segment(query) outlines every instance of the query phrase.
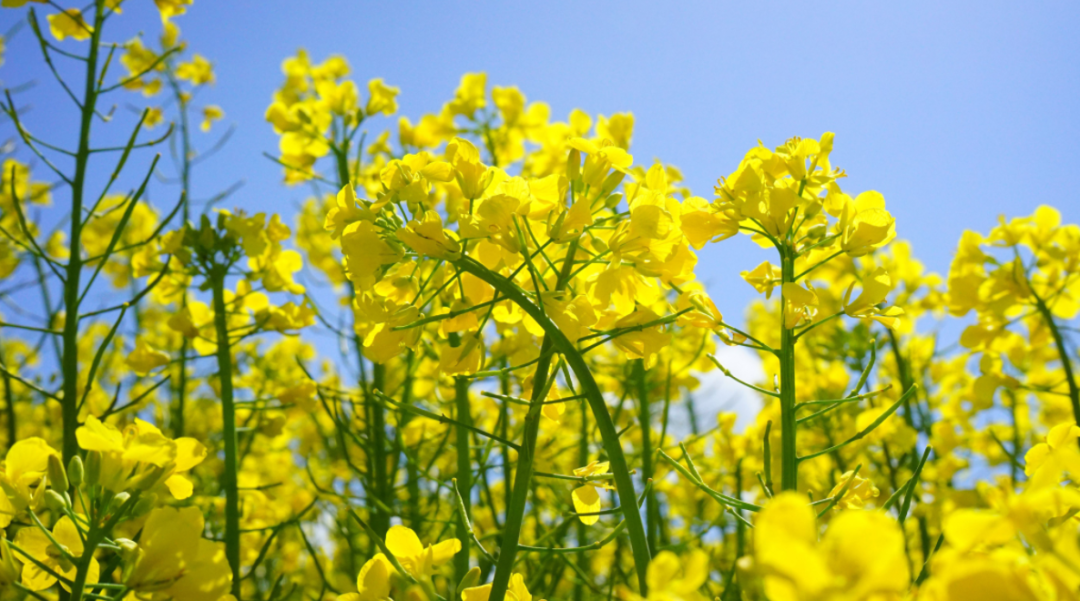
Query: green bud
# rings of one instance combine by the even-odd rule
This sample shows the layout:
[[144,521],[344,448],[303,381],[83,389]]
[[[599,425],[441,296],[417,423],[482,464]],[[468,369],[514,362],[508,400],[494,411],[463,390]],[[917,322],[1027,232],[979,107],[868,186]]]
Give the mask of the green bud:
[[102,458],[100,452],[96,451],[90,451],[87,455],[87,459],[85,467],[85,483],[89,486],[96,486],[100,480]]
[[626,174],[618,170],[614,170],[604,179],[602,187],[602,195],[607,195],[614,191],[623,180]]
[[458,591],[477,586],[479,584],[481,576],[481,569],[477,566],[473,566],[464,576],[461,580],[457,588]]
[[47,476],[52,489],[58,491],[66,491],[70,488],[68,477],[63,465],[60,457],[56,455],[49,455],[47,461]]
[[69,463],[68,470],[68,477],[71,485],[77,487],[82,485],[84,474],[84,465],[80,456],[74,455]]
[[819,224],[810,228],[807,232],[807,236],[811,239],[815,240],[819,240],[824,237],[827,232],[827,224]]
[[137,518],[147,514],[157,505],[157,495],[153,493],[146,493],[138,499],[132,510],[132,517]]
[[616,193],[612,194],[606,198],[604,204],[608,209],[615,210],[618,205],[622,202],[623,197],[623,193]]
[[54,513],[61,514],[68,504],[65,498],[55,490],[49,489],[44,492],[44,501],[46,506]]
[[131,497],[130,493],[123,491],[115,495],[112,500],[116,508],[122,507]]

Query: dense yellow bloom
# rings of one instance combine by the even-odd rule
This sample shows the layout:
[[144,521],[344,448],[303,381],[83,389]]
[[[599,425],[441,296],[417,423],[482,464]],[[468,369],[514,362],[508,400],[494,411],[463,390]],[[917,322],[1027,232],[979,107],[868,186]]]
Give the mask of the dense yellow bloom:
[[905,555],[903,535],[896,521],[882,513],[858,510],[844,511],[833,520],[819,543],[814,513],[803,496],[787,491],[775,497],[757,517],[754,530],[755,549],[754,558],[755,568],[762,576],[766,596],[774,601],[834,599],[838,600],[901,599],[909,585],[909,570]]
[[139,596],[167,596],[194,601],[217,601],[228,592],[232,576],[225,559],[224,544],[202,538],[204,523],[201,511],[196,507],[160,508],[152,511],[143,525],[137,548],[124,567],[124,583]]
[[96,451],[102,453],[100,484],[118,493],[130,489],[147,490],[162,482],[174,498],[183,499],[190,497],[193,491],[193,485],[183,474],[203,461],[207,452],[203,444],[192,438],[185,437],[173,440],[163,435],[159,429],[148,423],[138,419],[122,431],[91,416],[77,432],[79,446],[87,451]]
[[[58,581],[49,571],[70,580],[76,575],[76,563],[82,556],[85,550],[82,537],[70,517],[64,516],[57,521],[51,532],[51,537],[37,528],[32,527],[19,530],[14,543],[29,556],[44,565],[47,571],[31,560],[23,563],[21,579],[22,584],[33,591],[45,590]],[[100,571],[100,567],[96,559],[90,558],[87,582],[97,582]],[[66,590],[70,590],[66,584],[60,583]]]

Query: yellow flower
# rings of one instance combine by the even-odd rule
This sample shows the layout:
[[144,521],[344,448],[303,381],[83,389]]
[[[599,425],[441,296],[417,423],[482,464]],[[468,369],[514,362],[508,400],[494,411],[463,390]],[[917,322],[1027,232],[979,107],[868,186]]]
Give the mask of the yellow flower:
[[853,471],[849,470],[843,474],[828,496],[834,497],[847,487],[843,497],[838,501],[837,506],[846,509],[860,509],[869,501],[880,496],[880,490],[868,479],[856,476]]
[[776,267],[767,261],[765,261],[751,271],[744,271],[740,273],[741,277],[752,286],[760,293],[765,293],[767,299],[769,299],[776,284],[780,283],[781,279],[780,269]]
[[381,601],[390,597],[390,576],[396,571],[385,555],[379,553],[365,563],[362,567],[357,578],[357,593],[349,593],[338,597],[338,601]]
[[221,120],[224,116],[224,112],[218,105],[208,105],[203,108],[203,119],[200,125],[201,131],[208,132],[211,128],[214,121]]
[[756,517],[754,532],[755,547],[754,560],[755,569],[763,579],[765,595],[772,601],[806,601],[854,599],[900,599],[910,584],[903,534],[894,519],[880,512],[854,510],[840,513],[831,523],[819,545],[814,513],[803,496],[795,492],[785,492],[774,497]]
[[85,424],[76,430],[76,436],[80,447],[88,451],[96,451],[102,453],[100,484],[117,493],[137,485],[144,491],[162,482],[175,499],[186,499],[193,494],[193,484],[182,475],[203,461],[207,452],[205,446],[193,438],[186,437],[172,440],[164,436],[158,428],[139,419],[121,431],[114,427],[103,423],[94,416],[89,416]]
[[[572,491],[572,499],[575,510],[578,514],[596,513],[601,510],[601,499],[597,488],[609,488],[601,481],[589,481]],[[573,474],[580,477],[585,477],[608,472],[610,462],[593,462],[586,466],[574,469]],[[578,515],[580,521],[586,525],[595,524],[599,519],[599,515]]]
[[[84,552],[83,540],[75,525],[68,516],[62,516],[52,528],[51,535],[58,547],[51,542],[45,532],[35,526],[21,529],[16,536],[15,545],[53,572],[69,580],[74,580],[77,570],[76,563]],[[57,582],[57,578],[33,562],[25,561],[22,570],[21,580],[23,585],[34,591],[40,591],[48,588]],[[100,570],[97,560],[91,558],[85,582],[93,583],[98,581]],[[65,590],[70,590],[66,584],[60,583]]]
[[452,115],[472,116],[476,110],[486,107],[486,73],[469,73],[462,76],[459,86],[452,101],[448,103],[447,108]]
[[854,282],[850,285],[843,297],[843,312],[851,317],[868,318],[877,321],[890,328],[895,328],[904,312],[901,308],[894,306],[885,309],[879,308],[894,287],[892,279],[884,267],[878,267],[870,276],[863,281],[863,288],[861,294],[853,301],[849,300],[854,287]]
[[181,63],[177,66],[176,75],[180,79],[188,81],[192,84],[198,86],[213,83],[215,79],[211,64],[206,58],[199,54],[195,54],[191,61]]
[[841,248],[852,256],[861,256],[888,243],[895,237],[895,220],[885,208],[885,200],[879,192],[869,191],[859,195],[853,200],[845,196],[838,226],[841,236]]
[[81,11],[76,8],[69,8],[63,12],[48,16],[50,31],[57,40],[61,41],[68,37],[77,40],[82,40],[89,39],[93,33],[93,29],[83,18]]
[[183,508],[166,507],[154,509],[147,518],[139,538],[138,549],[133,558],[124,568],[124,584],[137,593],[195,601],[216,601],[229,590],[233,576],[224,554],[224,543],[203,539],[204,521],[200,508],[192,506]]
[[1025,474],[1030,478],[1029,489],[1037,489],[1058,486],[1066,473],[1074,480],[1080,476],[1080,452],[1077,441],[1080,436],[1080,427],[1070,420],[1053,427],[1047,435],[1044,442],[1035,445],[1025,454]]
[[368,85],[370,96],[365,109],[365,113],[370,116],[378,113],[382,113],[386,115],[391,115],[397,111],[398,107],[396,101],[396,97],[400,92],[399,88],[386,85],[380,77],[369,81]]
[[811,290],[806,289],[796,283],[789,282],[782,285],[782,291],[784,299],[783,317],[785,329],[793,329],[804,323],[812,322],[817,309],[818,301],[817,295]]
[[410,220],[405,228],[400,228],[397,232],[399,240],[418,253],[435,258],[455,260],[461,257],[461,245],[453,234],[443,229],[443,223],[439,214],[433,211],[426,211],[420,220]]
[[[525,584],[523,576],[518,573],[513,573],[507,588],[506,599],[513,601],[532,601],[532,596]],[[461,601],[487,601],[489,598],[492,584],[486,584],[481,586],[466,588],[461,592]]]
[[146,375],[158,368],[170,364],[170,356],[153,348],[143,340],[137,340],[135,349],[127,356],[126,363],[137,375]]
[[39,493],[44,490],[48,460],[50,456],[60,456],[44,439],[34,437],[17,441],[7,452],[0,478],[0,528],[6,528],[15,516],[40,499]]
[[395,525],[388,530],[385,541],[388,549],[407,572],[417,579],[428,579],[434,574],[437,568],[451,559],[462,548],[459,540],[455,538],[424,547],[414,531],[405,526]]

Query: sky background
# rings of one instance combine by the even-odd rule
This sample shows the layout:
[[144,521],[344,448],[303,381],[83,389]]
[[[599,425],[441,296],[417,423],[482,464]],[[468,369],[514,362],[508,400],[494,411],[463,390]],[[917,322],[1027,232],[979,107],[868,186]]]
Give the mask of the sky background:
[[[413,118],[440,109],[465,72],[487,71],[489,85],[516,85],[531,99],[549,102],[553,119],[563,120],[574,107],[595,115],[631,111],[636,121],[631,151],[639,164],[650,164],[655,157],[681,168],[693,193],[710,199],[716,178],[734,170],[745,151],[760,140],[772,148],[792,136],[817,137],[826,130],[837,133],[832,163],[848,171],[844,191],[880,190],[897,221],[898,232],[933,271],[945,272],[963,229],[989,230],[1000,215],[1025,215],[1044,202],[1058,207],[1067,222],[1080,222],[1080,202],[1075,185],[1080,156],[1080,2],[689,2],[667,3],[597,2],[417,2],[369,3],[341,0],[199,0],[178,22],[192,49],[214,61],[218,82],[197,103],[219,103],[236,132],[224,150],[195,173],[194,196],[205,198],[241,179],[246,183],[228,204],[291,215],[310,190],[282,186],[280,168],[261,155],[277,151],[277,137],[262,116],[281,77],[280,62],[304,46],[316,61],[336,52],[348,58],[359,85],[376,76],[400,88],[400,114]],[[33,108],[27,119],[33,131],[48,140],[72,145],[76,137],[72,107],[46,71],[29,30],[24,28],[9,44],[0,78],[7,87],[37,80],[38,86],[18,97]],[[736,322],[755,293],[737,274],[771,257],[742,236],[700,251],[699,275],[722,311]],[[121,42],[141,31],[156,37],[161,27],[150,0],[129,0],[107,36]],[[26,10],[0,10],[0,31],[6,31]],[[154,198],[175,198],[175,192],[155,183]],[[113,100],[122,114],[133,100],[121,94]],[[214,133],[198,138],[204,149],[216,140]],[[373,134],[390,123],[384,119],[372,123]]]

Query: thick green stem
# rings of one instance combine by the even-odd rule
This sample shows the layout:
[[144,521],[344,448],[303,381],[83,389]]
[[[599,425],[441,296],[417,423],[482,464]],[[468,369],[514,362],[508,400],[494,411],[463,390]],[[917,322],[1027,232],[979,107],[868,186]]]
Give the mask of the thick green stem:
[[75,173],[71,186],[72,200],[69,236],[70,256],[66,269],[64,285],[64,303],[63,354],[61,360],[63,379],[62,413],[63,421],[63,454],[65,465],[79,451],[75,433],[78,427],[79,394],[78,341],[80,278],[82,267],[81,235],[83,226],[84,196],[90,153],[91,124],[95,115],[97,96],[97,70],[102,26],[105,14],[104,0],[96,0],[94,21],[86,64],[85,84],[80,123],[78,149],[75,156]]
[[[588,401],[609,460],[621,508],[630,538],[639,584],[639,592],[644,596],[647,592],[646,572],[650,559],[650,552],[642,518],[638,509],[634,486],[617,431],[601,391],[579,350],[529,297],[512,282],[470,258],[466,257],[453,262],[459,269],[472,274],[490,285],[534,319],[545,331],[545,341],[541,349],[541,357],[550,343],[550,352],[559,352],[578,380],[579,391]],[[531,480],[531,472],[523,480],[521,472],[524,468],[522,463],[527,445],[519,455],[518,475],[515,479],[515,490],[504,527],[503,545],[489,601],[503,601],[518,545],[518,539],[525,506],[523,497],[527,495],[528,486],[523,486],[519,496],[517,483]],[[572,263],[573,252],[568,252],[566,262]],[[534,390],[538,387],[539,377],[534,379]],[[526,422],[526,436],[530,430]],[[512,513],[520,507],[520,513]]]
[[209,276],[213,290],[214,320],[217,339],[217,357],[222,409],[224,448],[225,457],[223,479],[223,486],[226,498],[225,507],[225,530],[226,558],[232,573],[232,594],[240,600],[240,540],[238,482],[239,460],[237,454],[237,443],[236,422],[232,380],[233,372],[225,299],[225,284],[226,268],[222,266],[215,266]]
[[[648,482],[653,476],[651,434],[651,416],[647,388],[647,371],[644,364],[644,360],[636,360],[633,365],[634,375],[639,411],[639,426],[641,430],[642,447],[641,451],[642,463],[642,480]],[[646,498],[646,528],[648,544],[650,549],[656,549],[658,535],[659,515],[655,493],[650,489]]]
[[[787,300],[781,292],[781,344],[779,357],[780,363],[781,452],[781,490],[797,490],[796,419],[795,396],[795,332],[786,326],[785,310]],[[794,282],[794,257],[791,250],[781,248],[782,283]]]
[[456,429],[457,483],[465,513],[459,516],[456,526],[457,537],[461,544],[461,549],[454,558],[455,576],[457,580],[463,578],[470,568],[470,549],[471,531],[466,520],[471,511],[472,478],[471,451],[471,432],[469,428],[472,424],[469,399],[469,379],[458,377],[455,381]]

